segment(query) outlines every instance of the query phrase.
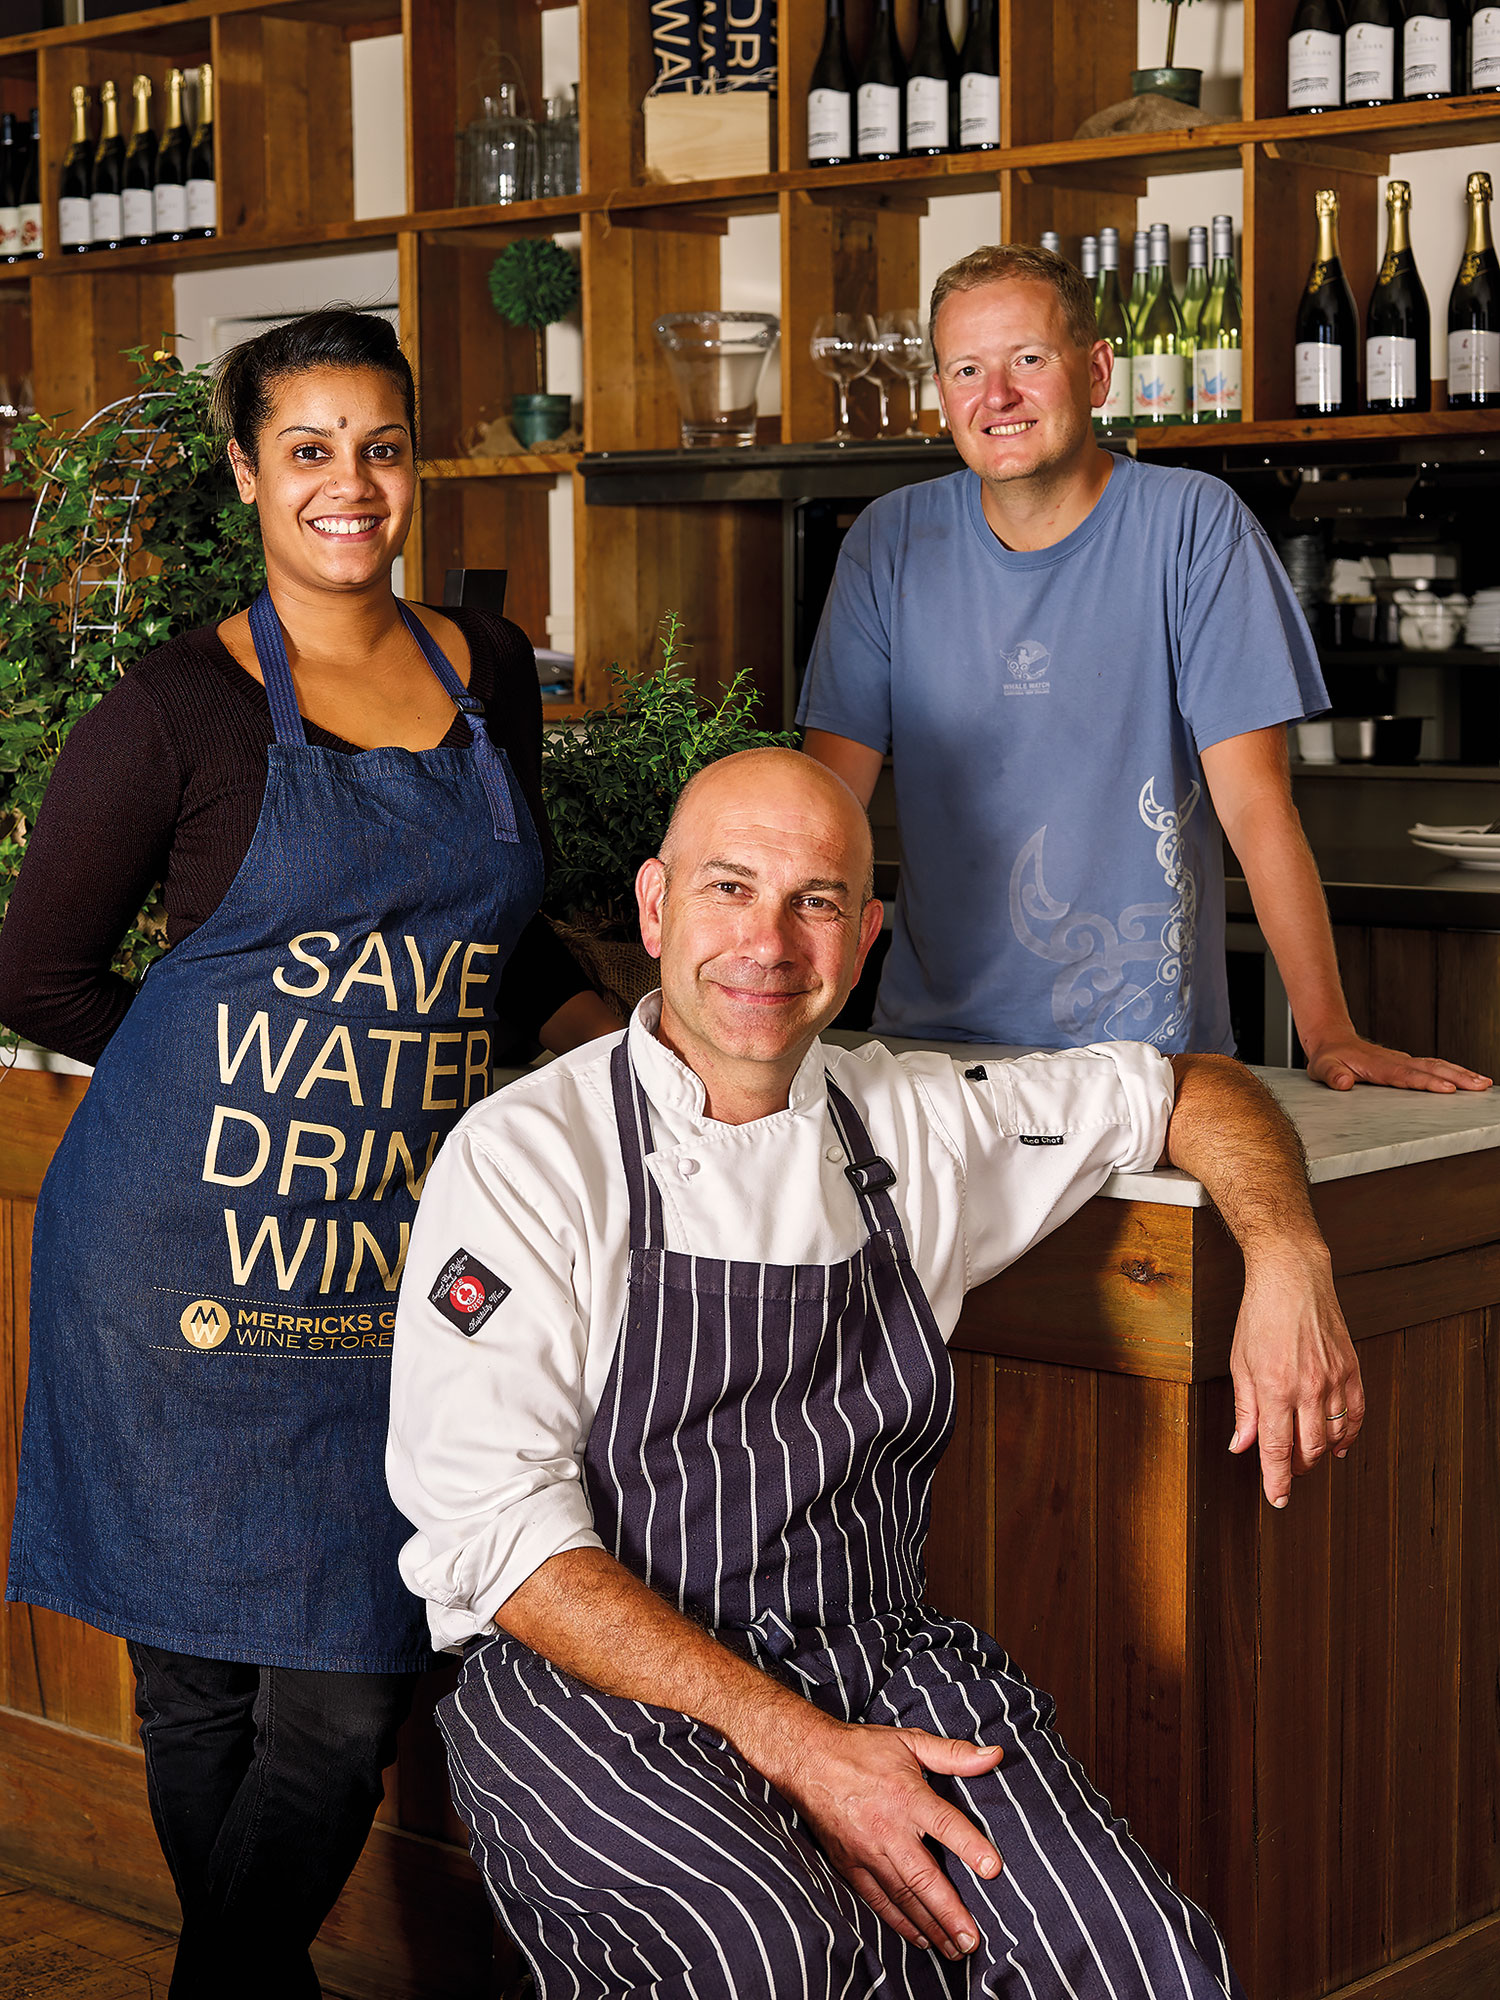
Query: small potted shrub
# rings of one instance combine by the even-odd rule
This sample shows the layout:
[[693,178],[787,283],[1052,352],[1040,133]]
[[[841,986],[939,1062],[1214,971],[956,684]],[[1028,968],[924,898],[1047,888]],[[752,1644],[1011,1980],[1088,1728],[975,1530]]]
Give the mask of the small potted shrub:
[[640,942],[634,884],[641,863],[658,852],[675,799],[694,772],[732,752],[771,745],[796,746],[796,735],[764,731],[754,722],[758,698],[743,669],[714,701],[701,696],[684,668],[680,619],[670,611],[661,621],[662,662],[654,672],[637,678],[614,666],[618,703],[549,734],[543,753],[542,782],[555,852],[544,911],[601,992],[627,1015],[641,997],[659,984],[656,962]]
[[518,440],[527,450],[563,435],[571,424],[571,401],[568,396],[548,394],[546,386],[545,328],[562,320],[577,302],[581,291],[580,271],[574,259],[550,238],[522,238],[510,244],[493,263],[489,275],[490,298],[497,312],[513,326],[530,328],[534,336],[537,392],[514,394],[510,422]]
[[1181,68],[1174,65],[1175,45],[1179,6],[1192,4],[1192,0],[1168,0],[1171,9],[1167,35],[1164,66],[1158,68],[1133,71],[1131,75],[1132,93],[1137,96],[1149,93],[1167,97],[1194,107],[1199,105],[1203,72],[1195,68]]

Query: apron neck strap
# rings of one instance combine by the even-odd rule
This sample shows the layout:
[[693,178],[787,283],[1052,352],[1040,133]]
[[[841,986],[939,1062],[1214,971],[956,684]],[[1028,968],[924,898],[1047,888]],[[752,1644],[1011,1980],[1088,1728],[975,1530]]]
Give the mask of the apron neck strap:
[[660,1191],[646,1166],[646,1158],[654,1149],[648,1101],[629,1054],[629,1028],[610,1059],[612,1090],[630,1207],[630,1246],[632,1251],[664,1248],[665,1240],[664,1216]]
[[248,615],[251,633],[260,667],[278,745],[306,747],[306,736],[298,706],[280,623],[267,585],[251,605]]
[[886,1234],[901,1257],[907,1254],[905,1232],[889,1191],[897,1177],[888,1163],[876,1153],[863,1122],[851,1101],[825,1070],[829,1108],[850,1163],[844,1171],[854,1189],[871,1234]]

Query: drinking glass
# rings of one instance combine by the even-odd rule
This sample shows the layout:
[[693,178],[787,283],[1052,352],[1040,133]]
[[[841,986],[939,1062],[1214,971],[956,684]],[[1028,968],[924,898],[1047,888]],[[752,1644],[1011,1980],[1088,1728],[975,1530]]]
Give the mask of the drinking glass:
[[498,85],[494,95],[484,97],[482,115],[460,133],[459,205],[498,205],[532,198],[535,181],[535,135],[533,126],[519,114],[517,89],[509,83]]
[[878,338],[889,369],[907,380],[910,399],[910,421],[902,437],[909,440],[925,438],[920,426],[921,388],[932,367],[932,356],[922,315],[916,308],[888,312],[880,315]]
[[834,313],[820,316],[816,320],[810,344],[811,357],[816,368],[837,383],[839,404],[838,427],[827,442],[852,441],[848,400],[848,384],[870,371],[875,358],[875,325],[870,315],[861,313]]
[[878,393],[880,406],[879,430],[882,436],[889,434],[891,422],[887,381],[907,381],[905,349],[902,335],[892,323],[894,315],[887,313],[881,315],[876,323],[873,365],[870,372]]

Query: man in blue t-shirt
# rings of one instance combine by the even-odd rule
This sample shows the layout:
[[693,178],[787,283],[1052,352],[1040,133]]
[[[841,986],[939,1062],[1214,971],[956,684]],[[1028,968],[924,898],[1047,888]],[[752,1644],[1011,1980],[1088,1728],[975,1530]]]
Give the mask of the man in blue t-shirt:
[[892,751],[902,863],[894,936],[879,988],[874,1027],[896,1035],[1059,1047],[1113,1039],[1146,1041],[1167,1052],[1232,1051],[1224,959],[1223,829],[1240,860],[1314,1076],[1338,1089],[1363,1081],[1426,1089],[1485,1088],[1490,1080],[1450,1063],[1385,1050],[1356,1036],[1343,998],[1322,888],[1291,797],[1284,724],[1327,707],[1312,640],[1266,535],[1225,484],[1194,471],[1141,464],[1099,448],[1090,418],[1108,390],[1112,351],[1097,335],[1090,289],[1072,266],[1046,252],[1001,245],[973,253],[940,277],[931,300],[936,382],[964,471],[877,499],[854,523],[841,552],[799,709],[808,749],[869,801],[887,751]]

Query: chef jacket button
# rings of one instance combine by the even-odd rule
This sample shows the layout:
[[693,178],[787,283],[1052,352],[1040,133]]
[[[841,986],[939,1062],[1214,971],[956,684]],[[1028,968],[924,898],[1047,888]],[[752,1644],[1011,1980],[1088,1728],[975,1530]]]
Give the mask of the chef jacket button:
[[840,1163],[844,1157],[843,1149],[831,1145],[825,1152],[825,1157],[828,1162],[834,1164]]
[[700,1163],[695,1158],[685,1157],[680,1160],[678,1164],[679,1172],[683,1178],[690,1178],[698,1172]]

